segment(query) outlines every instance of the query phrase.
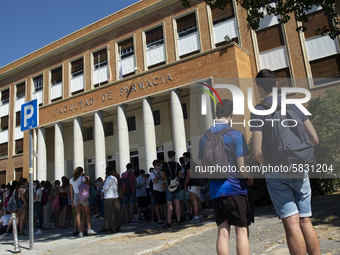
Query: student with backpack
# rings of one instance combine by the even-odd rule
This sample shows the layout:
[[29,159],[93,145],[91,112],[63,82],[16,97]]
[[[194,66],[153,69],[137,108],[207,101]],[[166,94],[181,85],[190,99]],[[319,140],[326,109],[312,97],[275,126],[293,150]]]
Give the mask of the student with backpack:
[[[200,140],[199,145],[198,166],[206,166],[209,164],[214,166],[219,162],[225,166],[229,165],[236,167],[240,170],[233,173],[223,173],[223,176],[217,176],[221,179],[210,179],[210,196],[214,211],[218,232],[216,247],[218,254],[228,254],[229,250],[228,246],[228,242],[230,234],[230,226],[234,224],[235,228],[237,242],[236,243],[237,254],[250,254],[249,239],[249,231],[248,227],[254,220],[254,213],[249,191],[248,186],[252,185],[253,181],[251,175],[240,171],[245,165],[246,158],[249,154],[246,142],[242,133],[234,129],[232,129],[227,125],[233,117],[233,104],[231,100],[226,99],[216,105],[216,117],[221,121],[211,127],[203,136]],[[213,148],[219,148],[219,151],[214,151]],[[211,178],[218,177],[212,174]]]
[[[127,163],[126,168],[127,169],[122,175],[122,186],[124,194],[123,200],[123,204],[121,212],[121,216],[124,218],[125,217],[127,221],[130,220],[131,225],[132,224],[136,224],[137,223],[135,219],[134,218],[136,194],[136,177],[131,163]],[[128,218],[128,213],[130,217],[130,219],[129,220]],[[128,204],[130,205],[128,208]]]
[[[273,166],[278,165],[289,166],[293,160],[302,164],[307,164],[315,162],[313,147],[318,144],[318,137],[310,120],[295,105],[287,107],[286,115],[281,116],[281,99],[279,95],[277,109],[270,115],[258,115],[252,114],[250,119],[259,119],[257,123],[254,121],[251,128],[253,135],[253,153],[256,159],[263,165],[269,165]],[[278,216],[282,221],[285,229],[288,247],[291,254],[321,254],[319,241],[310,219],[311,215],[311,190],[308,173],[294,173],[294,176],[284,173],[268,173],[266,176],[267,188]],[[256,82],[259,93],[263,100],[263,102],[254,108],[258,110],[267,110],[272,103],[273,99],[272,89],[278,86],[275,75],[271,70],[263,69],[256,76]],[[274,116],[279,119],[283,118],[290,119],[294,119],[297,123],[296,127],[289,128],[281,126],[281,120],[274,124],[263,120],[268,119],[274,119]],[[289,142],[289,149],[286,149],[287,142]],[[263,126],[260,122],[264,121]]]
[[177,219],[177,224],[181,225],[180,224],[181,219],[180,196],[180,185],[179,181],[181,176],[181,168],[178,162],[175,161],[175,151],[168,151],[169,161],[163,164],[162,177],[166,176],[167,186],[166,192],[167,210],[167,224],[163,228],[168,228],[172,227],[171,222],[173,211],[173,201],[175,202],[175,206]]

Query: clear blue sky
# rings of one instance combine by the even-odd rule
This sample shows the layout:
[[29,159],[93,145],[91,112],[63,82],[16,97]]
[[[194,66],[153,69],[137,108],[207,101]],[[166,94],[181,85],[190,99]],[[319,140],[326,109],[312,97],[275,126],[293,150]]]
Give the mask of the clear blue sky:
[[80,29],[101,19],[138,1],[136,0],[42,0],[0,0],[0,68],[28,54]]

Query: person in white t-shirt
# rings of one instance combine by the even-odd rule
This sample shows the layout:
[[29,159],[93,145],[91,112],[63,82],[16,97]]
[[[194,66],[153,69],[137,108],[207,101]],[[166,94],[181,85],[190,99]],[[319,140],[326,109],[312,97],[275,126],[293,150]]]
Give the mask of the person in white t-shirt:
[[163,212],[163,216],[164,216],[167,208],[166,201],[166,194],[164,186],[164,182],[161,176],[161,171],[160,162],[157,160],[153,160],[153,165],[155,169],[150,173],[150,177],[153,183],[153,194],[155,202],[155,208],[156,214],[158,221],[158,225],[163,227],[164,223],[162,221],[161,216],[161,212]]
[[120,211],[121,209],[118,191],[119,181],[119,175],[113,167],[106,167],[106,179],[103,186],[104,198],[104,225],[101,231],[107,231],[107,233],[115,233],[120,231],[121,221],[121,215]]
[[[89,203],[88,198],[81,202],[79,199],[79,192],[78,188],[82,182],[89,185],[90,184],[90,180],[89,176],[85,175],[82,167],[79,166],[74,170],[73,177],[70,181],[70,194],[72,203],[72,207],[75,207],[76,211],[76,219],[79,230],[79,237],[83,237],[83,235],[85,228],[85,217],[87,218],[88,235],[94,235],[97,233],[91,229],[91,217],[89,207]],[[82,221],[81,219],[81,212],[83,211],[85,212],[85,216]]]
[[11,217],[8,211],[7,210],[7,214],[3,215],[0,220],[0,234],[8,233],[7,232],[7,228]]

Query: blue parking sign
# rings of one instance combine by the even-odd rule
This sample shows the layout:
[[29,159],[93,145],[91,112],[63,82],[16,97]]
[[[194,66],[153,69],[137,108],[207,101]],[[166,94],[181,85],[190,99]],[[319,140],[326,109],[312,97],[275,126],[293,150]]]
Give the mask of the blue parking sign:
[[25,131],[36,127],[39,125],[39,111],[37,98],[33,100],[28,102],[21,105],[21,131]]

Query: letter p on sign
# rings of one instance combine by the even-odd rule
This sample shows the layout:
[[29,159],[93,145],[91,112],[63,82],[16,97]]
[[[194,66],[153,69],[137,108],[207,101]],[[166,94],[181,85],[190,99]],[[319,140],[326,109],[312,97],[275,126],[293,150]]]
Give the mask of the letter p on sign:
[[36,127],[38,126],[39,116],[38,104],[37,99],[35,99],[31,101],[21,105],[21,131],[25,131]]

